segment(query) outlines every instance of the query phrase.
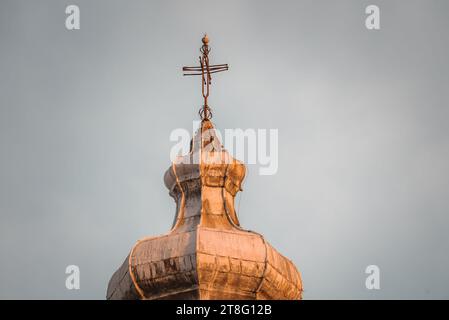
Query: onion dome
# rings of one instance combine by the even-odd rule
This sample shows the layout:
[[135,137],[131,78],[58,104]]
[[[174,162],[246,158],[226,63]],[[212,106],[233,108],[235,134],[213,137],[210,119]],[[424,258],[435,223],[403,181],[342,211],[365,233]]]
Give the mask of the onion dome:
[[244,164],[235,159],[223,148],[210,119],[203,119],[200,127],[192,140],[190,153],[178,158],[167,170],[164,177],[165,184],[176,203],[176,214],[172,229],[165,235],[141,239],[134,245],[125,261],[112,277],[107,290],[107,299],[302,299],[302,283],[300,274],[294,264],[275,250],[261,234],[243,229],[240,225],[234,205],[234,198],[241,189],[246,169]]

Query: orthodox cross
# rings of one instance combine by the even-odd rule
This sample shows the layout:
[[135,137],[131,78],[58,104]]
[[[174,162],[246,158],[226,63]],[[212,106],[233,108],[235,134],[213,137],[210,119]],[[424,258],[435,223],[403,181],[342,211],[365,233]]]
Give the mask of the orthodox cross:
[[204,103],[202,108],[200,109],[199,113],[202,120],[206,120],[212,118],[212,113],[210,108],[208,105],[208,99],[210,90],[211,80],[211,74],[228,70],[228,64],[210,65],[208,55],[212,49],[208,46],[209,40],[206,33],[202,39],[203,46],[199,49],[202,54],[199,58],[200,65],[193,67],[183,67],[183,75],[186,76],[197,75],[201,75],[202,79],[202,95],[204,99]]

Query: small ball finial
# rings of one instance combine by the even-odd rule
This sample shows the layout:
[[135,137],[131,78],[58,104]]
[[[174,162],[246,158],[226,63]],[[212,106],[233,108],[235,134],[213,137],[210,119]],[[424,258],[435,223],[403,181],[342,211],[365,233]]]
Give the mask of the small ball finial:
[[204,45],[208,45],[209,41],[209,39],[206,33],[202,39],[202,41]]

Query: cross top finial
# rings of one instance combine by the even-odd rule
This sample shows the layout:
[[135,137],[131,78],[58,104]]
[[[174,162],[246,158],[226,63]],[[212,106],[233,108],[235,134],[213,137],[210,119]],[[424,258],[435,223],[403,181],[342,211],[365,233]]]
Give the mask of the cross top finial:
[[209,39],[206,33],[205,33],[202,39],[202,41],[204,45],[208,45],[209,41]]
[[210,53],[210,49],[208,45],[209,41],[207,34],[204,34],[202,41],[203,44],[200,50],[202,54],[199,58],[200,66],[190,67],[183,67],[184,76],[197,75],[202,75],[202,92],[204,103],[202,107],[199,112],[200,116],[202,120],[207,120],[212,117],[212,113],[210,108],[208,105],[208,99],[210,90],[211,80],[212,78],[210,74],[228,70],[228,64],[210,65],[209,60],[208,54]]

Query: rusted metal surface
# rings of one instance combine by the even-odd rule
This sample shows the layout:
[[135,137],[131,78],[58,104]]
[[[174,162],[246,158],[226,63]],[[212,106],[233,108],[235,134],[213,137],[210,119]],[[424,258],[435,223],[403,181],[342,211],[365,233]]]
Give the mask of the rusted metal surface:
[[203,44],[200,50],[202,54],[199,58],[199,66],[191,67],[187,66],[183,67],[183,76],[201,75],[202,81],[202,94],[204,101],[203,105],[199,112],[201,119],[212,119],[212,114],[211,109],[208,104],[208,99],[210,91],[211,80],[212,80],[211,74],[220,72],[228,70],[228,64],[209,65],[209,54],[211,50],[208,44],[210,40],[206,34],[202,39]]
[[[280,254],[258,233],[241,228],[234,207],[234,197],[241,187],[245,174],[245,165],[232,158],[227,151],[223,149],[210,121],[205,119],[195,136],[191,152],[174,163],[167,171],[164,178],[166,186],[177,205],[176,219],[170,232],[162,236],[145,238],[137,242],[132,249],[128,258],[111,279],[107,294],[107,299],[301,299],[302,285],[300,274],[292,262]],[[200,159],[199,164],[188,163],[195,157]]]

